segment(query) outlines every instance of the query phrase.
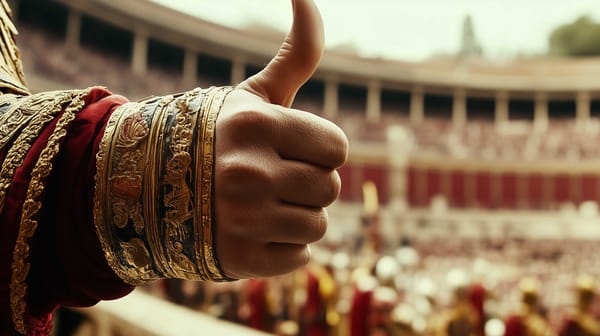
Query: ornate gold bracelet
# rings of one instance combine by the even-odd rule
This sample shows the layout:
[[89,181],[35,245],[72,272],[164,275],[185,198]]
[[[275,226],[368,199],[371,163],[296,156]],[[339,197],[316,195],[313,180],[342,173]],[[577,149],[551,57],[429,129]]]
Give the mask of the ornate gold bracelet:
[[136,103],[128,103],[118,108],[109,120],[98,151],[94,211],[97,233],[108,262],[117,275],[129,284],[137,285],[163,277],[197,280],[230,281],[221,271],[214,253],[212,234],[212,186],[215,122],[225,97],[233,89],[229,87],[213,88],[197,89],[178,95],[152,98]]

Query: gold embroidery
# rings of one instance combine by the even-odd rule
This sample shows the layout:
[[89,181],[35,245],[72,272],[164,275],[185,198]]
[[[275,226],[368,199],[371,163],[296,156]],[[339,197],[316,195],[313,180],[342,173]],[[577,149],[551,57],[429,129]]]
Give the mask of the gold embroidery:
[[0,212],[3,208],[7,191],[10,186],[16,168],[21,165],[31,145],[45,126],[58,114],[62,111],[63,106],[72,100],[72,91],[63,91],[61,92],[47,92],[27,97],[25,101],[13,111],[8,112],[0,118],[0,145],[0,149],[13,137],[14,133],[25,127],[14,142],[9,150],[0,170]]
[[[35,115],[38,111],[54,108],[59,101],[63,101],[67,96],[68,91],[60,91],[58,92],[46,92],[30,96],[19,96],[11,94],[4,94],[0,95],[0,104],[8,103],[12,105],[9,110],[0,116],[0,149],[4,148],[9,141],[19,132],[21,128],[25,127]],[[20,102],[17,100],[23,100]]]
[[12,13],[6,0],[1,0],[0,3],[0,87],[9,89],[17,93],[26,94],[30,94],[25,85],[24,75],[20,58],[20,52],[15,42],[14,37],[18,34],[17,30],[12,21]]
[[30,250],[28,242],[33,236],[37,228],[38,224],[36,217],[42,206],[40,199],[44,189],[43,180],[49,176],[52,170],[52,161],[59,151],[61,139],[65,137],[69,125],[75,118],[76,113],[80,111],[85,105],[84,99],[89,93],[89,89],[84,91],[69,91],[66,95],[71,97],[72,101],[60,117],[53,131],[39,157],[31,173],[31,180],[28,187],[20,221],[19,230],[13,253],[13,262],[11,266],[10,300],[12,317],[16,330],[21,333],[26,333],[24,318],[26,307],[25,297],[27,290],[26,280],[30,267],[28,261]]

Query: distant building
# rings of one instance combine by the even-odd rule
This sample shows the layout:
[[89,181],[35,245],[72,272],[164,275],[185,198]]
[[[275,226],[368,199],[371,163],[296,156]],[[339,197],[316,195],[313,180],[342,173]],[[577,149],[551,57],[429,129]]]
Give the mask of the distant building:
[[462,39],[461,48],[458,55],[462,58],[469,58],[475,56],[482,56],[483,52],[482,48],[477,39],[474,28],[472,19],[470,15],[467,15],[464,19],[463,24]]

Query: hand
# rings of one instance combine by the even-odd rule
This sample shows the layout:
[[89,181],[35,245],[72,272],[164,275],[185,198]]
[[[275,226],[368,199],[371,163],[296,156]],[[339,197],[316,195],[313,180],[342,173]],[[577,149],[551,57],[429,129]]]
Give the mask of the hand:
[[317,241],[325,234],[327,226],[327,213],[325,208],[337,198],[340,188],[340,178],[336,171],[346,160],[348,143],[343,131],[332,123],[310,113],[289,108],[298,90],[312,75],[318,65],[323,49],[323,26],[319,12],[312,0],[295,0],[293,25],[279,52],[261,72],[241,83],[225,100],[216,125],[215,196],[215,240],[217,257],[225,274],[233,278],[245,278],[271,276],[289,272],[307,263],[310,257],[309,243]]

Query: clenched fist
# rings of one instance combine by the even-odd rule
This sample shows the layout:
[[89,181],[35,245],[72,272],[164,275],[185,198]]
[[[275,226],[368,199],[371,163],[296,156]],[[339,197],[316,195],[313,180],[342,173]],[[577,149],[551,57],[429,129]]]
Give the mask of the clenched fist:
[[325,234],[327,226],[327,213],[325,208],[337,198],[340,188],[340,179],[336,171],[346,160],[348,143],[344,133],[334,124],[310,113],[289,108],[298,90],[310,77],[318,65],[323,49],[323,26],[319,12],[312,0],[295,0],[293,26],[277,55],[261,72],[243,82],[227,97],[217,120],[215,175],[215,240],[217,257],[226,275],[233,278],[245,278],[275,275],[291,271],[307,263],[310,257],[309,243],[317,241]]

